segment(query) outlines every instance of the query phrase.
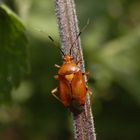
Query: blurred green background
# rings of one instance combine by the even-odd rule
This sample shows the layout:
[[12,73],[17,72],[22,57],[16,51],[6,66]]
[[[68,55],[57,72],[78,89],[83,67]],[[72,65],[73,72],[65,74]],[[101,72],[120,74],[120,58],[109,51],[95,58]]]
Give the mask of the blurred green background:
[[[93,91],[93,95],[91,100],[97,136],[97,140],[138,140],[140,137],[140,10],[140,0],[135,0],[75,0],[76,4],[77,15],[79,20],[79,27],[82,28],[86,23],[88,19],[90,19],[90,23],[85,31],[82,33],[81,38],[85,61],[87,70],[90,71],[89,85]],[[62,61],[59,50],[55,47],[47,37],[48,34],[52,36],[55,41],[59,43],[59,37],[54,9],[54,0],[16,0],[18,1],[5,0],[4,2],[20,17],[26,27],[29,45],[28,47],[29,55],[29,60],[31,64],[31,72],[24,77],[19,87],[11,92],[11,98],[10,103],[2,103],[0,106],[0,140],[73,140],[73,126],[70,112],[66,109],[55,99],[51,95],[51,90],[56,87],[58,83],[52,77],[57,73],[57,69],[54,68],[54,64],[62,64]]]

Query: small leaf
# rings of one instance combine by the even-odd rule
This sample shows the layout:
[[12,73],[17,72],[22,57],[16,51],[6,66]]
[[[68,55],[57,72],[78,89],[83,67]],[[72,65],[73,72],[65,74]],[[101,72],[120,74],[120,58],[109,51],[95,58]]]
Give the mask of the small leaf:
[[4,96],[1,94],[5,93],[9,93],[13,87],[14,88],[17,87],[20,83],[21,80],[26,72],[28,72],[28,68],[27,53],[27,40],[24,27],[21,22],[16,15],[5,6],[3,5],[0,6],[0,97],[0,98]]

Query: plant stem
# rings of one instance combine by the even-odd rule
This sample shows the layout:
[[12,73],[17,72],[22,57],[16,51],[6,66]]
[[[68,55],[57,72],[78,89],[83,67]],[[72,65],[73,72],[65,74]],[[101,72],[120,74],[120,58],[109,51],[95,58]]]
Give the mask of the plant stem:
[[[74,59],[76,63],[77,60],[81,60],[81,63],[79,64],[79,68],[80,66],[82,72],[85,72],[85,68],[84,63],[82,50],[81,47],[80,38],[79,36],[77,40],[77,37],[79,33],[78,23],[76,14],[74,0],[55,0],[56,8],[56,13],[59,30],[60,34],[61,42],[61,48],[65,54],[69,54],[71,46],[72,48],[72,56]],[[74,128],[75,138],[77,140],[96,140],[96,138],[94,124],[91,108],[90,103],[90,97],[87,93],[87,97],[86,102],[84,107],[84,111],[80,114],[76,115],[72,113],[73,119]],[[87,79],[85,75],[85,82],[86,80]]]

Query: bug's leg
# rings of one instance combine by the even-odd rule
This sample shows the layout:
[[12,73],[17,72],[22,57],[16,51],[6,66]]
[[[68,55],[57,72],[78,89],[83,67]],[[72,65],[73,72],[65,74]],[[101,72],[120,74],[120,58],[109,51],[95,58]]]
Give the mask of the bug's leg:
[[58,88],[56,88],[51,91],[51,92],[54,97],[59,101],[62,103],[63,103],[59,97],[55,94],[58,90]]
[[88,88],[85,89],[87,89],[87,93],[91,96],[92,94],[92,90]]
[[82,75],[86,75],[87,77],[86,83],[89,79],[89,72],[84,72],[86,73],[82,73]]
[[57,87],[51,91],[52,94],[56,94],[54,93],[58,92],[58,88]]
[[84,75],[89,76],[89,72],[84,72],[86,73],[81,73]]
[[87,77],[87,82],[89,79],[89,71],[87,72],[85,72],[85,74]]
[[53,77],[57,80],[60,78],[58,77],[60,76],[56,75]]
[[62,67],[56,64],[54,66],[57,68],[59,68]]

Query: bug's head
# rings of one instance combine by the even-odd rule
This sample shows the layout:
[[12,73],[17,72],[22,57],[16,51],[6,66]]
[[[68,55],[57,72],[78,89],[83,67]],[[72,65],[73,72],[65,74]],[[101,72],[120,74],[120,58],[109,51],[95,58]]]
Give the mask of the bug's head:
[[73,61],[73,57],[69,55],[65,55],[64,58],[64,60],[66,63],[71,62]]

